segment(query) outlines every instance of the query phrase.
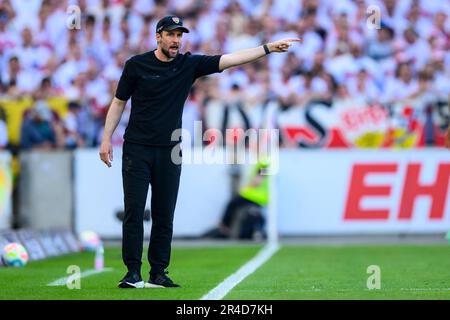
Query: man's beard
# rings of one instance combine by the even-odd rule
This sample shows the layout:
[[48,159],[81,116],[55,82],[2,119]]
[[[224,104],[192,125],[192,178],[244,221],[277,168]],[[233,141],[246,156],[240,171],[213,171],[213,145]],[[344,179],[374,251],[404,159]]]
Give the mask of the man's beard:
[[162,48],[161,47],[161,51],[168,59],[172,59],[176,57],[178,53],[178,49],[173,57],[170,53],[169,50]]

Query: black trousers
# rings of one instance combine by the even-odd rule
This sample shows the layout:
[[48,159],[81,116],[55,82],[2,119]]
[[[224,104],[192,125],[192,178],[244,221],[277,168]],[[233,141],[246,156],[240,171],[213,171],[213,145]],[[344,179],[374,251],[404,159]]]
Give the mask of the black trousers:
[[152,189],[151,210],[152,226],[148,254],[148,260],[150,264],[152,274],[162,273],[169,266],[171,251],[171,245],[173,229],[173,221],[179,185],[181,170],[181,164],[176,164],[171,160],[172,146],[149,146],[126,142],[123,147],[122,168],[125,214],[123,222],[123,233],[122,252],[123,260],[129,271],[136,271],[140,272],[142,255],[144,230],[143,225],[143,218],[149,183]]

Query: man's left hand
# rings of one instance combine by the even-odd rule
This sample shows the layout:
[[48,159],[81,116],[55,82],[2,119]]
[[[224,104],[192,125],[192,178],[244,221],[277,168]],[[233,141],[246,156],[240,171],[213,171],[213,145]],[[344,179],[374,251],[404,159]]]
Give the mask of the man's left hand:
[[285,39],[279,40],[278,41],[270,43],[267,44],[268,47],[270,52],[286,52],[289,50],[288,49],[293,42],[300,42],[303,40],[300,38],[289,38]]

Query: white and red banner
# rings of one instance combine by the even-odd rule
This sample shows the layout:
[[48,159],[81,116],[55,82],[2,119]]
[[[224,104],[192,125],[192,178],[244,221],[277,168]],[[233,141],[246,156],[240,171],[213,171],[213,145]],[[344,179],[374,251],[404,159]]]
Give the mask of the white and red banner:
[[382,150],[371,151],[325,150],[316,151],[282,150],[280,156],[280,172],[276,179],[278,226],[281,235],[328,234],[405,233],[437,233],[450,231],[450,151],[443,149],[423,149],[398,151]]
[[[283,236],[295,235],[374,234],[403,234],[442,233],[450,230],[450,150],[431,148],[395,151],[386,149],[374,150],[334,150],[284,149],[280,151],[279,171],[275,178],[276,197],[275,206],[279,234]],[[116,216],[123,208],[123,195],[120,171],[121,151],[116,149],[113,168],[107,168],[99,161],[97,150],[80,150],[75,153],[75,229],[79,232],[85,230],[94,230],[104,237],[121,238],[121,222]],[[230,169],[228,165],[204,164],[183,165],[180,189],[175,216],[174,237],[196,237],[217,225],[231,196]],[[148,237],[150,223],[144,223]],[[151,192],[149,189],[148,208]]]
[[[295,108],[280,115],[278,123],[283,134],[284,139],[288,145],[297,145],[302,147],[343,148],[411,148],[422,147],[426,145],[440,146],[444,145],[444,138],[449,120],[448,105],[438,104],[425,104],[421,101],[412,101],[408,103],[398,103],[388,107],[375,104],[371,105],[362,100],[353,99],[334,101],[330,104],[322,102],[311,102],[303,108]],[[292,119],[299,119],[293,122]]]
[[443,146],[446,129],[450,120],[448,101],[426,101],[422,99],[416,99],[390,105],[370,104],[363,99],[349,98],[330,101],[311,101],[303,106],[293,106],[283,111],[273,103],[269,104],[263,112],[259,107],[245,108],[239,105],[222,106],[216,103],[206,112],[206,122],[209,128],[223,129],[223,126],[234,129],[239,128],[247,129],[251,127],[256,128],[267,127],[267,123],[279,129],[282,136],[283,146],[309,148],[318,148],[407,149],[428,146]]

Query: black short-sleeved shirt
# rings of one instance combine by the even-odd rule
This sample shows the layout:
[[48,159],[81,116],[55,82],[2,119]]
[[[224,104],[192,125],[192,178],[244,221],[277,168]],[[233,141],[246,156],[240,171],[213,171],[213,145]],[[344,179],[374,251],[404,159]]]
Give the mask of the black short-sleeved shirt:
[[170,141],[173,131],[182,127],[182,110],[192,85],[197,78],[213,73],[220,72],[219,67],[220,55],[211,56],[205,55],[178,54],[176,58],[169,62],[160,61],[155,55],[154,51],[150,51],[143,54],[137,55],[127,60],[115,94],[116,98],[125,101],[131,97],[131,112],[129,122],[124,135],[125,141],[149,145],[175,145],[179,141]]

